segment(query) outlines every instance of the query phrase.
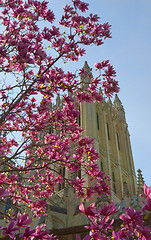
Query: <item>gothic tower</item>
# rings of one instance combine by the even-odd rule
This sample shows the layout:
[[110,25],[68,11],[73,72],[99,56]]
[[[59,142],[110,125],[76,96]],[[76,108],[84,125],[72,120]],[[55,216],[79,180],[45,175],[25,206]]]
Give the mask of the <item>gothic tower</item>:
[[[76,106],[80,111],[80,115],[77,120],[81,128],[85,130],[83,135],[94,139],[94,146],[100,157],[98,161],[98,165],[102,171],[111,176],[110,189],[111,187],[111,197],[102,196],[100,200],[96,195],[91,200],[86,200],[86,204],[92,202],[96,202],[96,205],[101,207],[104,203],[113,200],[115,204],[120,204],[123,200],[131,201],[131,197],[137,194],[137,185],[132,153],[128,128],[125,117],[125,111],[119,98],[116,94],[113,103],[110,100],[99,103],[93,103],[83,102]],[[58,186],[58,188],[52,198],[50,199],[51,203],[48,207],[49,214],[45,222],[47,223],[48,228],[66,228],[88,224],[87,220],[83,214],[77,209],[81,199],[77,199],[72,187],[63,184]],[[81,84],[84,91],[90,82],[92,75],[91,70],[86,61],[84,67],[87,73],[87,74],[81,77]],[[56,105],[57,108],[61,103],[58,95]],[[87,175],[86,184],[90,186],[90,180]],[[65,169],[61,169],[61,173],[65,175],[66,174]]]
[[[137,185],[132,153],[131,148],[130,140],[130,136],[128,130],[128,126],[126,122],[124,109],[120,100],[116,93],[115,98],[113,104],[110,99],[101,103],[92,103],[82,102],[80,105],[80,122],[81,126],[85,131],[85,135],[90,137],[94,139],[95,148],[99,154],[100,158],[98,163],[100,167],[106,174],[111,176],[111,199],[116,203],[120,201],[126,197],[132,197],[137,192],[136,187]],[[92,76],[90,69],[86,61],[84,67],[88,75],[82,80],[82,84],[87,84]]]

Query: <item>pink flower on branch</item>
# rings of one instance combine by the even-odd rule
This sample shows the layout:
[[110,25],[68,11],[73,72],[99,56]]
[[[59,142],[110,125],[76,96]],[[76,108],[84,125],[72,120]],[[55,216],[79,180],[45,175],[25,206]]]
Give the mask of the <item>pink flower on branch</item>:
[[56,236],[53,236],[53,234],[49,235],[50,230],[49,232],[49,230],[44,230],[42,229],[46,226],[44,225],[40,225],[42,226],[38,226],[36,227],[36,231],[33,235],[33,237],[34,235],[33,240],[39,239],[40,240],[52,240],[56,239]]
[[80,211],[90,218],[92,218],[96,216],[97,211],[95,205],[95,203],[93,203],[88,207],[84,208],[84,207],[83,203],[80,203],[79,208]]
[[102,207],[103,208],[98,210],[98,214],[103,215],[101,216],[105,217],[106,221],[110,220],[109,219],[109,216],[113,214],[119,210],[120,209],[117,209],[114,205],[113,201],[112,200],[111,204],[106,204]]
[[19,227],[13,227],[16,225],[17,221],[12,221],[9,225],[8,227],[0,227],[3,231],[2,230],[3,235],[6,235],[4,236],[9,235],[10,237],[10,238],[14,239],[15,235],[15,231],[19,230],[21,228]]
[[35,230],[36,229],[32,230],[31,231],[30,227],[27,227],[25,230],[25,232],[19,235],[19,237],[25,239],[23,240],[28,240],[30,236],[31,237],[34,236]]
[[147,198],[148,196],[151,197],[151,187],[148,187],[145,183],[144,186],[144,193]]
[[18,211],[17,217],[17,221],[16,225],[20,227],[26,227],[26,226],[31,224],[32,220],[32,218],[29,219],[28,217],[28,213],[24,214],[22,214],[19,212]]
[[146,211],[151,211],[151,198],[149,194],[146,199],[146,203],[143,202],[144,206],[142,209],[142,211],[148,210]]

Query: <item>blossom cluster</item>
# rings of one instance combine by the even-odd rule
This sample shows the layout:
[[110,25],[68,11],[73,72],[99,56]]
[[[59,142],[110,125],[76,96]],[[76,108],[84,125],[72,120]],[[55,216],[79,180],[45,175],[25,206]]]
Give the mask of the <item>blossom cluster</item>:
[[[0,227],[1,230],[3,235],[0,237],[2,238],[9,235],[10,239],[16,239],[16,237],[18,234],[20,239],[28,240],[30,239],[34,240],[39,239],[43,240],[46,239],[53,240],[57,238],[52,234],[50,235],[48,230],[46,228],[44,231],[45,225],[41,225],[36,227],[36,229],[31,230],[29,225],[30,225],[32,221],[31,217],[29,220],[28,215],[28,213],[24,214],[22,214],[19,212],[16,219],[11,219],[10,218],[11,222],[8,226],[9,227]],[[19,230],[22,228],[25,228],[24,232],[20,234],[19,235]]]
[[[46,213],[46,207],[50,198],[55,192],[59,185],[63,182],[75,188],[78,197],[89,198],[96,192],[99,196],[103,193],[110,194],[107,182],[110,179],[98,169],[97,163],[98,155],[92,145],[92,140],[82,135],[83,131],[77,123],[79,112],[76,105],[83,101],[91,102],[96,101],[101,102],[104,98],[99,92],[100,86],[104,91],[105,96],[109,96],[118,91],[118,83],[114,80],[115,72],[108,60],[101,63],[102,69],[102,73],[99,77],[91,78],[89,83],[83,88],[80,78],[88,74],[84,68],[77,73],[69,72],[65,72],[62,68],[58,67],[60,60],[67,61],[77,61],[79,57],[85,54],[85,45],[101,45],[105,39],[111,37],[110,25],[107,23],[99,23],[99,17],[95,14],[87,14],[89,4],[79,0],[72,0],[70,5],[65,5],[63,9],[64,13],[59,22],[60,25],[56,27],[54,23],[55,16],[52,10],[48,6],[48,2],[44,1],[26,0],[10,1],[0,0],[0,6],[1,10],[0,17],[0,23],[3,27],[0,36],[0,70],[2,80],[0,84],[0,99],[1,103],[0,114],[0,161],[4,168],[0,169],[0,182],[2,187],[7,189],[13,204],[24,205],[27,209],[32,211],[34,215],[39,217]],[[76,177],[73,180],[67,172],[73,172],[78,176],[78,171],[82,171],[83,175],[88,175],[92,182],[97,182],[92,186],[85,186],[85,179]],[[53,106],[57,94],[61,96],[60,105]],[[62,168],[65,168],[66,174],[60,174]],[[47,26],[43,26],[42,22],[47,23]]]
[[[115,207],[113,201],[109,204],[105,204],[101,209],[96,208],[95,203],[92,203],[89,207],[84,207],[83,203],[79,204],[79,209],[83,214],[89,218],[91,224],[85,227],[90,230],[89,234],[85,236],[83,240],[98,239],[114,239],[116,240],[121,239],[126,240],[131,239],[146,240],[151,239],[151,231],[149,227],[144,225],[144,221],[143,216],[146,210],[151,212],[149,199],[147,200],[144,207],[140,211],[136,211],[130,208],[125,209],[125,213],[122,213],[119,218],[122,220],[122,224],[118,224],[118,229],[114,230],[114,221],[117,221],[112,218],[112,215],[118,211],[117,207]],[[11,239],[15,239],[18,234],[20,238],[25,239],[34,239],[32,240],[41,239],[48,239],[52,240],[57,238],[51,234],[50,236],[48,230],[42,230],[46,225],[40,225],[35,229],[31,230],[29,226],[33,220],[28,218],[28,213],[24,214],[18,212],[17,217],[9,219],[12,222],[6,227],[0,227],[2,231],[3,237],[8,235]],[[144,186],[144,196],[151,200],[151,187]],[[0,197],[7,197],[8,193],[6,189],[0,188]],[[25,228],[24,232],[20,234],[18,232],[21,228]],[[81,240],[78,234],[76,237],[77,240]]]
[[[0,196],[4,202],[7,196],[16,207],[27,209],[35,218],[47,214],[47,206],[51,198],[58,188],[59,184],[64,184],[75,189],[77,193],[77,197],[86,199],[90,198],[95,194],[99,196],[103,194],[110,194],[108,182],[110,178],[100,171],[97,162],[99,157],[93,146],[93,140],[83,136],[83,131],[77,123],[79,115],[78,107],[82,101],[91,102],[102,102],[104,98],[110,96],[119,91],[118,83],[115,79],[116,73],[109,61],[101,61],[94,65],[99,75],[95,78],[89,75],[89,82],[84,85],[81,79],[86,78],[89,74],[84,67],[77,72],[65,71],[60,67],[60,62],[67,62],[76,61],[85,54],[88,45],[101,46],[106,38],[111,38],[111,27],[109,23],[100,23],[100,18],[95,14],[88,14],[89,4],[79,0],[72,0],[63,7],[63,14],[59,21],[59,25],[55,25],[55,16],[53,10],[49,8],[48,2],[35,0],[0,0],[0,22],[1,26],[0,39],[0,71],[1,75],[0,88],[0,165]],[[94,204],[85,209],[81,203],[80,210],[91,219],[90,234],[84,239],[107,239],[108,231],[112,229],[113,221],[110,221],[110,215],[117,211],[112,202],[111,205],[105,205],[101,210],[97,210]],[[18,213],[17,218],[10,218],[11,222],[8,227],[1,227],[4,236],[9,235],[13,240],[20,229],[25,228],[24,233],[20,234],[20,238],[27,239],[55,239],[47,230],[42,230],[44,226],[37,226],[36,230],[31,230],[29,226],[31,222],[27,214]],[[143,239],[149,232],[148,228],[143,228],[141,215],[133,210],[127,209],[125,214],[120,216],[124,223],[124,227],[118,232],[113,231],[113,237],[118,240],[133,231],[135,235],[139,234],[139,239]],[[148,201],[144,206],[144,210],[150,210],[150,193],[146,186],[145,193]],[[88,176],[91,184],[87,186],[84,176]],[[103,94],[98,90],[101,86]],[[80,170],[82,176],[77,176]],[[71,177],[74,172],[75,177]]]
[[[123,212],[119,217],[119,219],[115,219],[112,217],[112,213],[113,214],[119,210],[114,205],[112,201],[111,204],[106,204],[100,209],[95,208],[95,203],[93,203],[89,206],[85,208],[82,202],[79,206],[80,211],[88,217],[91,223],[90,226],[86,226],[86,228],[90,229],[90,233],[86,236],[84,240],[95,239],[111,239],[120,240],[118,239],[126,240],[130,239],[147,240],[151,239],[151,231],[150,227],[144,225],[144,221],[143,217],[151,211],[150,202],[151,204],[151,187],[147,187],[145,183],[144,186],[144,194],[143,196],[148,199],[147,200],[146,202],[143,202],[144,206],[140,211],[136,211],[136,210],[130,208],[130,207],[125,209],[125,213]],[[122,220],[122,222],[118,224],[118,228],[114,229],[114,222],[118,220]],[[77,240],[80,240],[80,238],[77,234]]]

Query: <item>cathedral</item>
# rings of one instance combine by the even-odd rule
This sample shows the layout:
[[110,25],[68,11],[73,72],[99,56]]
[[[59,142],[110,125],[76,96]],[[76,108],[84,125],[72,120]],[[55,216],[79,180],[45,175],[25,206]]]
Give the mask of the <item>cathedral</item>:
[[[110,188],[111,190],[111,196],[107,197],[106,195],[99,198],[95,196],[90,200],[84,200],[85,205],[95,202],[98,207],[102,207],[106,203],[110,203],[112,199],[117,207],[121,206],[121,211],[126,207],[131,205],[134,207],[138,206],[137,197],[138,189],[134,166],[129,133],[123,106],[119,98],[116,93],[113,103],[110,99],[101,103],[91,103],[83,102],[76,106],[80,110],[80,114],[77,120],[81,128],[85,130],[82,136],[88,136],[94,139],[94,146],[100,157],[98,161],[98,164],[101,170],[107,175],[111,176]],[[41,222],[46,222],[48,229],[54,229],[53,233],[60,234],[61,238],[66,240],[70,239],[75,240],[75,233],[79,233],[84,236],[82,225],[88,224],[87,220],[79,210],[78,206],[81,201],[77,199],[74,190],[70,187],[63,184],[58,187],[55,195],[50,200],[50,204],[48,207],[48,215],[45,219],[41,219]],[[89,83],[90,79],[92,76],[91,70],[86,61],[84,67],[88,75],[82,79],[82,84]],[[142,187],[144,182],[140,171],[139,173],[140,179],[139,185]],[[61,103],[58,95],[56,107]],[[89,179],[85,179],[87,184],[89,184]]]
[[[134,166],[132,153],[131,149],[130,138],[128,130],[128,126],[126,122],[124,109],[120,100],[116,93],[113,104],[110,99],[106,102],[98,103],[92,103],[92,104],[84,102],[80,104],[80,122],[81,126],[85,131],[85,135],[95,139],[95,148],[100,155],[100,159],[99,163],[100,169],[111,176],[111,187],[112,197],[111,197],[114,202],[118,202],[126,196],[128,197],[134,195],[136,192],[136,179]],[[84,67],[87,69],[87,73],[90,69],[86,62]],[[86,79],[87,83],[90,79]]]
[[[77,121],[80,127],[85,130],[82,137],[87,136],[94,139],[94,147],[99,155],[98,166],[106,175],[110,175],[111,179],[110,184],[111,196],[103,195],[100,198],[95,195],[90,199],[85,199],[85,200],[77,198],[74,189],[65,183],[58,184],[55,194],[49,200],[47,208],[47,216],[43,216],[40,220],[35,221],[33,228],[40,224],[46,224],[47,229],[52,229],[51,232],[57,235],[60,240],[75,240],[78,233],[82,238],[86,235],[88,230],[83,227],[88,224],[89,224],[88,219],[80,212],[78,206],[82,200],[85,206],[86,206],[95,201],[97,207],[100,208],[107,203],[111,203],[112,200],[119,210],[114,218],[118,218],[125,208],[130,206],[138,211],[141,207],[141,200],[139,196],[142,192],[142,189],[144,182],[141,171],[139,169],[137,179],[135,172],[128,127],[125,116],[125,112],[122,104],[117,94],[116,94],[112,102],[111,99],[105,100],[100,103],[98,102],[94,103],[82,102],[76,106],[80,113]],[[88,74],[81,78],[82,85],[85,89],[85,83],[89,83],[92,76],[91,70],[86,61],[84,67]],[[58,95],[56,102],[53,106],[54,110],[61,106],[61,101]],[[89,177],[82,176],[82,170],[79,174],[79,177],[84,177],[87,185],[90,186],[90,181]],[[65,168],[60,169],[60,174],[66,176]]]

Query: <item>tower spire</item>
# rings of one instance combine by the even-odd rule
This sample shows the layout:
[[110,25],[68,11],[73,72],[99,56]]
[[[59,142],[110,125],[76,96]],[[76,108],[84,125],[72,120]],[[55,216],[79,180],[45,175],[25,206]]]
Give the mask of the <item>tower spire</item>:
[[117,94],[115,94],[115,98],[113,104],[113,105],[117,110],[121,110],[124,111],[124,109],[122,103]]
[[142,172],[139,168],[137,171],[137,193],[138,195],[143,193],[143,187],[145,182],[143,176]]
[[125,120],[125,113],[124,108],[122,104],[122,103],[117,94],[115,94],[115,96],[113,104],[113,108],[118,112],[121,119],[121,120]]
[[87,88],[89,83],[91,83],[91,80],[93,76],[92,75],[91,69],[92,70],[89,66],[86,60],[85,63],[83,67],[84,71],[84,72],[81,76],[81,85],[83,89],[86,89]]

